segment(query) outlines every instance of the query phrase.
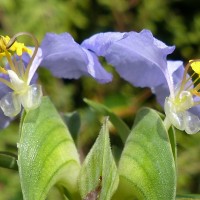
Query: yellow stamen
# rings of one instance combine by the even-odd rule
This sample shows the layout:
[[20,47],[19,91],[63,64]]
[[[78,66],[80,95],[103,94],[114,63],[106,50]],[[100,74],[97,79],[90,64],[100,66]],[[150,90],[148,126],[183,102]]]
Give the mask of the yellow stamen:
[[4,52],[5,50],[5,54],[11,69],[12,70],[16,72],[15,66],[14,65],[12,61],[12,59],[8,51],[5,49]]
[[15,42],[12,47],[14,48],[14,50],[18,56],[21,56],[23,52],[27,52],[30,56],[32,52],[30,49],[29,49],[22,43]]
[[13,38],[16,38],[22,35],[26,35],[32,38],[35,44],[35,48],[30,60],[28,64],[24,75],[24,79],[28,80],[28,77],[31,66],[36,55],[39,48],[39,45],[37,39],[31,34],[27,32],[20,32],[13,36]]
[[16,41],[16,38],[12,39],[14,38],[10,39],[7,35],[6,37],[2,36],[0,36],[0,51],[1,55],[0,56],[7,56],[4,54],[5,50],[5,49],[9,51],[10,52],[16,53],[19,57],[20,55],[21,57],[22,53],[27,52],[30,56],[32,53],[32,51],[25,46],[24,43],[20,43]]
[[[1,60],[3,56],[4,57],[7,59],[11,72],[12,71],[17,75],[19,79],[23,80],[24,82],[29,84],[28,81],[30,81],[29,78],[29,72],[33,61],[37,53],[39,46],[37,39],[31,34],[26,32],[21,32],[16,34],[10,39],[7,35],[6,37],[2,36],[0,36],[0,58]],[[32,38],[35,44],[35,48],[33,54],[32,53],[32,51],[26,47],[23,43],[20,43],[16,41],[19,36],[23,36],[21,35],[27,35]],[[24,52],[26,52],[29,54],[32,54],[30,60],[26,68],[26,70],[23,64],[22,59],[21,57]],[[0,78],[0,82],[2,82],[12,89],[13,89],[7,80]],[[1,67],[0,68],[0,73],[6,74],[7,72],[5,68]],[[19,61],[17,61],[16,57],[12,54],[17,54],[19,57]]]
[[197,60],[191,60],[188,62],[192,64],[190,64],[193,70],[196,74],[200,75],[200,61],[199,60],[195,61]]
[[6,48],[6,38],[2,36],[0,36],[0,52],[3,53],[4,53],[4,51]]
[[192,92],[195,96],[198,92],[199,94],[200,92],[197,91],[200,90],[200,84],[196,85],[192,90],[191,88],[191,94]]
[[6,70],[2,67],[0,67],[0,73],[7,74],[8,74],[7,71],[8,70]]
[[198,90],[194,90],[193,89],[192,94],[196,96],[200,96],[200,92],[196,91]]
[[[18,69],[18,64],[16,61],[15,57],[14,56],[14,61],[12,60],[12,56],[15,52],[20,58],[24,52],[26,52],[31,55],[32,53],[32,51],[26,47],[23,43],[20,43],[16,41],[17,37],[21,35],[28,35],[30,36],[32,34],[23,33],[19,33],[10,39],[10,37],[6,36],[7,37],[1,36],[0,37],[0,59],[4,58],[5,56],[9,64],[11,70],[18,74],[21,77],[28,79],[28,73],[30,69],[30,66],[28,65],[26,72]],[[2,68],[1,70],[0,68],[0,73],[6,73],[6,70]],[[33,59],[33,57],[31,60],[31,64]],[[36,52],[33,53],[36,54]],[[35,58],[35,55],[34,56]]]
[[[179,90],[177,94],[179,96],[181,92],[181,91],[185,90],[189,90],[191,93],[195,95],[195,93],[196,95],[195,90],[197,93],[200,88],[199,87],[199,83],[196,87],[194,84],[198,82],[196,81],[199,81],[200,77],[200,59],[192,59],[194,60],[189,60],[189,61],[185,68],[183,78],[181,83],[180,86]],[[190,67],[194,70],[193,74],[187,78],[189,69]],[[196,73],[199,76],[194,80],[192,80],[192,76],[193,78]]]

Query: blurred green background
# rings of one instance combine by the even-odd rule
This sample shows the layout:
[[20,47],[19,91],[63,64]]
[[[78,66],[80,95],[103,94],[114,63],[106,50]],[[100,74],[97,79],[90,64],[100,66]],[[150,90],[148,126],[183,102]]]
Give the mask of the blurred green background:
[[[0,0],[0,34],[11,36],[18,32],[25,31],[33,33],[38,39],[41,42],[46,32],[53,32],[57,33],[68,32],[72,34],[76,41],[80,43],[85,39],[93,34],[100,32],[113,31],[139,31],[143,29],[150,29],[157,38],[169,45],[176,45],[175,53],[168,58],[173,59],[180,59],[186,62],[190,59],[195,58],[200,58],[200,1],[196,0],[98,0],[4,0]],[[101,125],[102,115],[96,113],[90,109],[83,101],[85,97],[102,103],[106,105],[118,115],[131,127],[133,123],[136,112],[142,106],[148,106],[156,109],[162,112],[162,108],[156,103],[155,98],[151,93],[149,89],[143,89],[135,88],[120,78],[111,66],[105,66],[107,70],[112,72],[114,76],[113,82],[105,85],[100,85],[90,78],[85,77],[78,80],[59,80],[51,76],[49,72],[43,69],[39,69],[40,81],[43,86],[44,93],[50,96],[58,110],[63,112],[61,114],[77,110],[81,118],[81,125],[76,143],[82,159],[84,157],[92,145],[99,131]],[[200,134],[190,136],[177,131],[178,163],[178,189],[177,193],[200,193]],[[0,168],[0,200],[18,200],[22,199],[20,188],[18,173],[7,169]],[[9,127],[4,130],[0,131],[0,151],[9,151],[15,153],[17,152],[16,144],[18,140],[18,129],[19,119],[16,119]],[[116,135],[115,129],[111,126],[110,130],[111,134],[111,142],[113,146],[121,147],[122,143]],[[49,199],[58,199],[56,192],[51,192]],[[27,39],[27,44],[31,45]]]

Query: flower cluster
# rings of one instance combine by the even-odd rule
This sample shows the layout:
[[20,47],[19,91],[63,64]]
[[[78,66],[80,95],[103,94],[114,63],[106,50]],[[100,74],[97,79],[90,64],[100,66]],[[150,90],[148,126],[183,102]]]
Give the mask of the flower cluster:
[[[158,101],[164,108],[166,116],[164,122],[167,128],[172,124],[177,128],[185,131],[189,134],[197,133],[200,129],[200,121],[198,116],[199,104],[198,98],[200,95],[199,91],[200,87],[198,83],[200,72],[200,60],[191,60],[184,69],[183,61],[171,61],[167,60],[167,56],[173,52],[175,48],[174,46],[168,46],[159,40],[153,37],[152,33],[148,30],[144,30],[139,33],[135,32],[128,32],[124,33],[116,32],[98,33],[87,39],[80,45],[74,41],[71,35],[67,33],[59,34],[48,33],[43,40],[39,49],[36,39],[31,35],[34,39],[35,45],[33,55],[30,50],[21,43],[16,42],[16,38],[23,34],[31,36],[27,33],[19,33],[12,38],[0,36],[0,58],[7,58],[8,64],[6,67],[0,67],[1,76],[0,81],[14,92],[0,94],[1,98],[0,105],[6,116],[12,117],[19,113],[21,109],[21,105],[27,110],[36,108],[40,103],[42,94],[40,85],[35,84],[29,85],[36,70],[39,65],[50,70],[54,76],[61,78],[78,78],[82,76],[89,76],[101,83],[106,83],[112,81],[112,75],[104,69],[98,59],[98,56],[103,56],[109,64],[114,67],[120,76],[135,86],[142,87],[150,87],[153,93],[155,93]],[[188,72],[191,68],[194,73],[190,76]],[[6,91],[3,87],[1,92]],[[13,57],[13,52],[17,55]]]

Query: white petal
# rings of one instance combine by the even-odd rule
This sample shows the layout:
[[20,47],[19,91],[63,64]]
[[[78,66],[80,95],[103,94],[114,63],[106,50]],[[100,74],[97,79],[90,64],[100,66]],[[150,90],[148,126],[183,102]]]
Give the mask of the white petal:
[[178,104],[176,110],[180,111],[184,111],[190,109],[194,104],[194,102],[192,94],[188,91],[182,91],[180,94],[179,98],[181,102],[179,106]]
[[40,85],[34,84],[30,86],[29,87],[29,88],[26,93],[19,95],[19,96],[21,103],[26,111],[32,110],[36,108],[40,105],[42,97],[42,89]]
[[13,117],[20,113],[21,109],[21,105],[19,101],[18,96],[12,92],[10,92],[4,96],[0,101],[0,106],[6,116],[11,117]]
[[13,71],[11,70],[7,70],[10,80],[10,81],[12,85],[15,89],[15,91],[19,91],[24,89],[25,85],[25,82],[19,78],[17,74]]
[[184,118],[185,112],[176,112],[176,110],[173,103],[171,102],[169,98],[166,98],[164,108],[166,116],[173,126],[174,126],[178,129],[180,130],[184,130],[185,129],[184,122]]
[[197,116],[192,113],[188,111],[186,111],[186,114],[184,119],[185,123],[185,129],[186,133],[191,134],[193,134],[197,133],[200,129],[200,119],[197,117],[199,116]]

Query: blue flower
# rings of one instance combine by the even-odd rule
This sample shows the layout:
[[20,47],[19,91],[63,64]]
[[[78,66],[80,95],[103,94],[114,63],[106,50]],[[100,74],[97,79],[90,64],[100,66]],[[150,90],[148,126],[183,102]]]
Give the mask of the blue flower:
[[[83,76],[89,76],[101,83],[106,83],[112,81],[112,75],[105,70],[100,63],[97,56],[86,48],[76,43],[70,34],[66,33],[61,34],[47,33],[41,44],[40,48],[27,48],[22,43],[18,43],[14,40],[19,36],[19,33],[13,40],[7,37],[2,39],[0,46],[1,49],[4,45],[7,52],[7,49],[6,45],[11,47],[7,48],[17,54],[17,56],[3,52],[2,56],[8,57],[8,63],[5,68],[0,67],[0,89],[1,87],[0,96],[0,128],[5,128],[13,117],[17,115],[21,110],[21,105],[27,110],[33,109],[39,106],[41,98],[41,88],[35,87],[39,85],[36,84],[37,76],[36,71],[39,66],[49,69],[55,77],[72,79],[77,79]],[[32,86],[40,92],[37,101],[31,97],[34,102],[30,100],[31,91]],[[30,55],[30,50],[38,53],[34,55],[34,60]],[[36,102],[36,104],[32,103]]]
[[[21,112],[22,105],[26,111],[37,108],[40,105],[42,94],[41,86],[36,84],[31,84],[31,80],[32,80],[36,70],[41,62],[41,51],[38,51],[38,45],[37,41],[34,36],[25,32],[16,34],[11,40],[8,36],[4,37],[0,35],[0,58],[4,58],[7,59],[7,64],[2,61],[3,67],[0,67],[0,82],[1,82],[0,86],[1,90],[0,97],[0,104],[1,110],[0,114],[1,120],[0,127],[4,128],[9,124],[10,118],[14,117]],[[33,39],[35,43],[35,48],[33,54],[31,50],[22,43],[17,42],[16,39],[22,35],[27,35]],[[22,60],[23,52],[29,54],[29,60],[26,66],[24,64]]]
[[116,70],[120,76],[135,86],[142,87],[150,87],[156,95],[158,100],[164,108],[166,116],[164,123],[168,129],[172,123],[177,129],[184,130],[189,134],[197,133],[200,129],[200,120],[191,110],[199,103],[195,96],[199,96],[198,89],[200,86],[194,86],[192,79],[187,73],[189,66],[185,72],[182,61],[167,61],[167,56],[173,52],[175,48],[174,46],[168,46],[154,37],[151,32],[147,30],[144,30],[139,33],[135,32],[123,33],[111,33],[97,34],[86,40],[81,45],[94,52],[99,56],[103,56]]

